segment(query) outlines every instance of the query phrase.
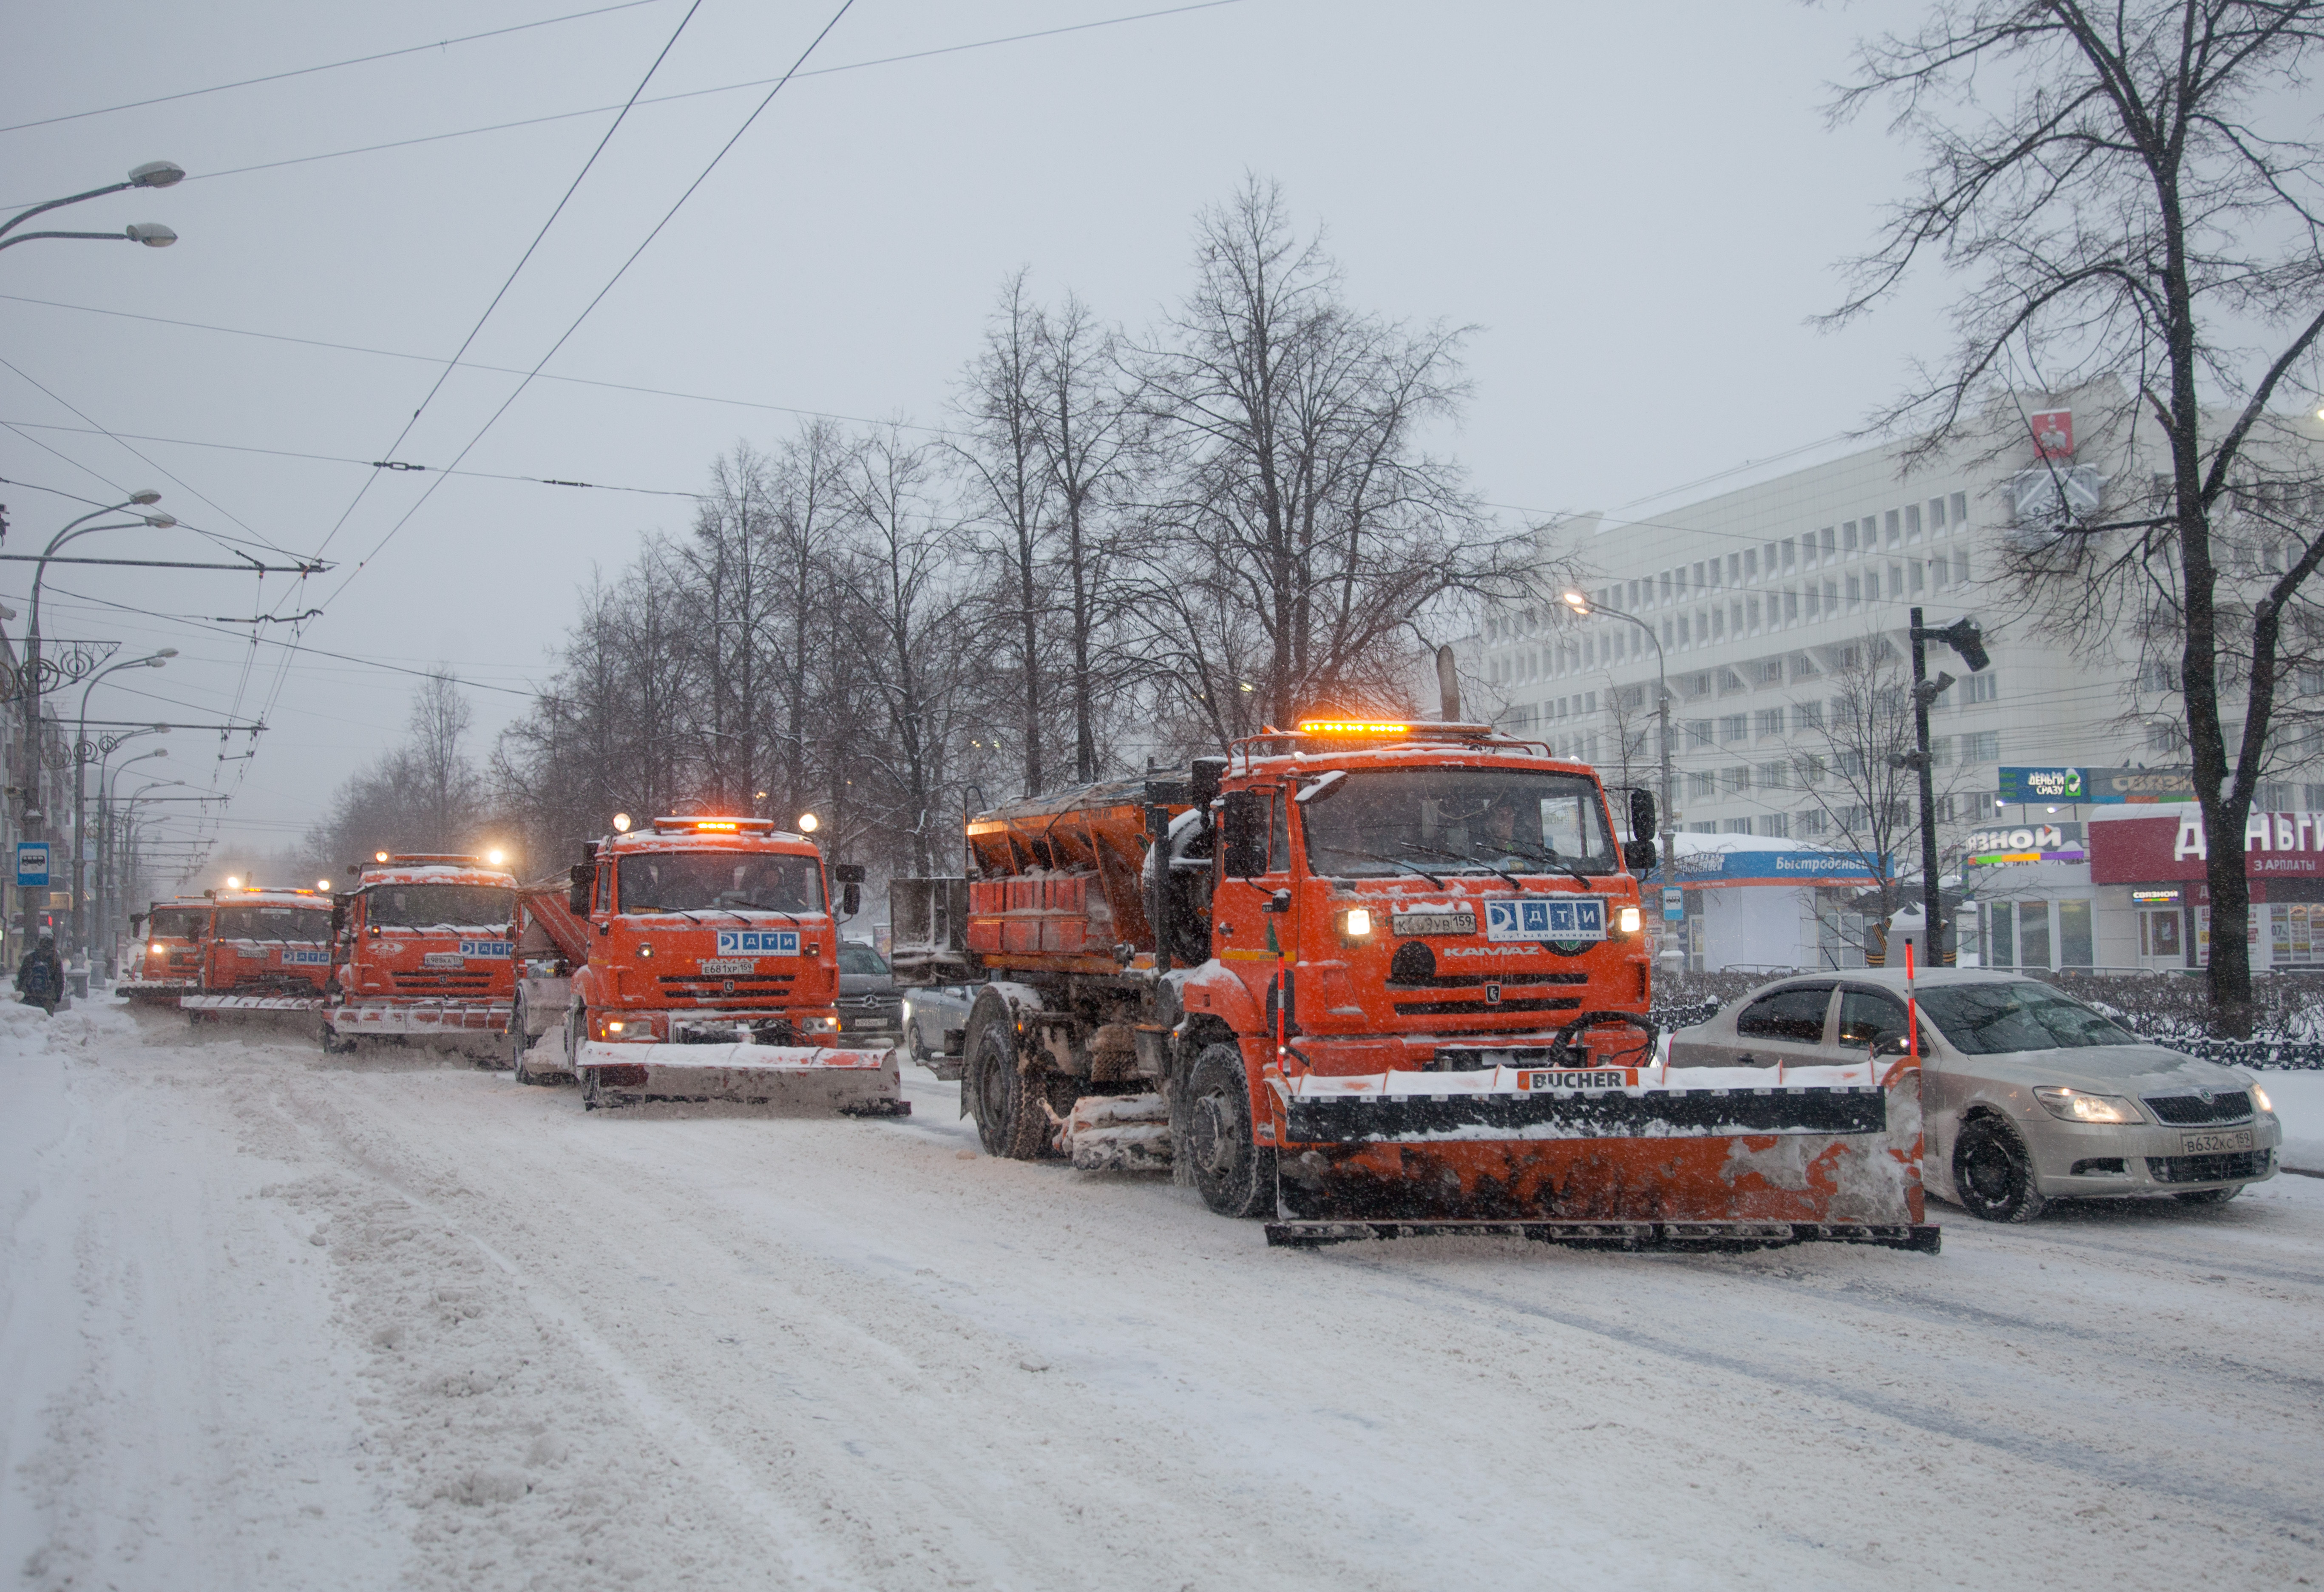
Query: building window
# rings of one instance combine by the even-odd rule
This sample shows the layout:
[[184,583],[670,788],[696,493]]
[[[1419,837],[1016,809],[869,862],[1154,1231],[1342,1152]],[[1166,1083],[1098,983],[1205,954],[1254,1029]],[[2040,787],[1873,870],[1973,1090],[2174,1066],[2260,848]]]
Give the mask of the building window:
[[1823,707],[1821,701],[1807,701],[1794,704],[1792,708],[1793,727],[1795,732],[1820,731],[1823,727],[1824,720]]
[[1904,511],[1906,538],[1910,541],[1918,541],[1923,533],[1921,509],[1916,504],[1906,507]]
[[1750,769],[1747,766],[1738,765],[1725,768],[1720,771],[1723,790],[1729,794],[1744,792],[1750,789]]
[[1950,761],[1953,748],[1952,738],[1949,736],[1932,737],[1930,744],[1930,754],[1932,766],[1948,764]]
[[1710,798],[1716,794],[1716,776],[1709,772],[1690,772],[1685,775],[1687,793],[1690,798]]
[[1827,815],[1820,809],[1803,810],[1794,817],[1794,828],[1799,837],[1819,837],[1826,833],[1828,826]]
[[1928,503],[1929,525],[1932,534],[1946,527],[1947,520],[1945,501],[1941,497]]
[[1819,539],[1822,559],[1828,561],[1836,556],[1836,534],[1834,527],[1825,527],[1819,532]]
[[1793,539],[1785,539],[1781,544],[1781,569],[1787,573],[1792,572],[1795,568],[1794,552],[1794,542]]
[[1757,678],[1760,684],[1782,684],[1784,678],[1784,662],[1779,658],[1762,661],[1757,667]]
[[1812,622],[1818,617],[1818,589],[1815,584],[1812,583],[1807,587],[1805,593],[1805,617]]
[[1900,545],[1901,540],[1901,517],[1898,510],[1886,511],[1885,520],[1886,540],[1889,546]]
[[1761,622],[1761,607],[1760,599],[1755,597],[1748,600],[1748,622],[1751,632],[1756,633],[1759,630]]
[[1764,837],[1782,838],[1790,837],[1790,823],[1788,814],[1768,814],[1761,816],[1757,821],[1756,833]]
[[1950,498],[1950,518],[1956,528],[1967,523],[1967,495],[1962,492],[1955,492]]
[[1821,755],[1809,755],[1798,759],[1795,764],[1803,787],[1812,789],[1820,786],[1827,777],[1826,761]]
[[1770,762],[1756,765],[1755,781],[1757,788],[1772,790],[1786,789],[1789,785],[1788,770],[1785,764],[1780,762]]
[[1915,560],[1907,566],[1910,593],[1915,596],[1921,595],[1924,588],[1924,568],[1921,561]]
[[1756,710],[1755,715],[1755,733],[1761,736],[1779,736],[1783,733],[1784,716],[1783,708],[1777,707]]
[[1844,523],[1842,528],[1843,550],[1851,553],[1858,550],[1858,522],[1851,520]]
[[1797,590],[1787,590],[1784,595],[1784,620],[1786,624],[1797,623],[1801,616],[1800,606],[1800,596]]
[[1999,756],[1999,732],[1991,730],[1972,733],[1960,737],[1961,762],[1966,764],[1997,763]]
[[1712,721],[1707,718],[1684,720],[1685,745],[1688,749],[1705,748],[1712,745]]
[[1963,702],[1972,704],[1991,702],[1997,699],[1997,678],[1991,671],[1971,674],[1963,683]]
[[1723,742],[1733,742],[1748,738],[1748,716],[1744,713],[1722,717],[1720,720],[1720,739]]
[[2183,726],[2170,721],[2149,724],[2146,730],[2146,749],[2151,752],[2175,755],[2183,752],[2188,742]]
[[1846,592],[1848,604],[1852,607],[1858,604],[1862,597],[1861,585],[1859,577],[1851,573],[1846,578]]
[[1751,820],[1748,818],[1741,819],[1729,819],[1722,821],[1720,828],[1723,833],[1730,834],[1748,835],[1751,833]]

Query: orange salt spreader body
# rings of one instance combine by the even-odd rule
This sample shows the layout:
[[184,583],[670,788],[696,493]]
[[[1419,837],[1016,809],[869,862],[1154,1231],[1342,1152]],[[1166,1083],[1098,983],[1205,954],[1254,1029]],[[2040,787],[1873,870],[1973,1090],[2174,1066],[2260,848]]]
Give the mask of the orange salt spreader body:
[[589,1108],[657,1100],[737,1103],[861,1115],[908,1115],[889,1041],[873,1049],[849,1044],[839,1032],[837,948],[841,916],[856,909],[861,867],[834,867],[844,891],[836,912],[816,845],[761,818],[665,817],[591,844],[567,880],[530,885],[519,893],[516,954],[521,967],[509,1043],[521,1082],[575,1078]]
[[1197,759],[1190,774],[1116,782],[1001,807],[967,820],[968,875],[892,884],[893,963],[907,984],[984,979],[944,1072],[957,1077],[987,1152],[1021,1158],[1063,1153],[1085,1169],[1170,1168],[1222,1215],[1269,1217],[1269,1241],[1296,1245],[1430,1232],[1496,1232],[1600,1247],[1758,1246],[1821,1238],[1934,1251],[1939,1231],[1923,1222],[1917,1069],[1885,1061],[1789,1075],[1777,1088],[1758,1070],[1665,1068],[1648,1017],[1651,970],[1637,877],[1655,864],[1653,800],[1632,793],[1630,842],[1619,843],[1595,771],[1479,725],[1319,721],[1236,743],[1231,757]]

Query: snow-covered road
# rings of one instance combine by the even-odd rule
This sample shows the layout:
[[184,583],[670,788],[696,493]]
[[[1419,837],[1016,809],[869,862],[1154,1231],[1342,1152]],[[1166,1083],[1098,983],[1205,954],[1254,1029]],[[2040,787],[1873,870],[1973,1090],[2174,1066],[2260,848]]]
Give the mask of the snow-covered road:
[[2290,1586],[2324,1578],[2324,1181],[2284,1176],[2215,1211],[2153,1205],[2061,1210],[2028,1228],[1990,1228],[1948,1209],[1941,1257],[1822,1247],[1729,1257],[1618,1257],[1472,1240],[1284,1253],[1158,1180],[1103,1178],[979,1157],[951,1088],[908,1068],[914,1117],[890,1122],[582,1112],[576,1097],[456,1065],[330,1060],[287,1036],[189,1041],[181,1025],[89,1004],[52,1020],[0,1006],[0,1196],[6,1207],[0,1340],[0,1569],[37,1588],[1195,1587]]

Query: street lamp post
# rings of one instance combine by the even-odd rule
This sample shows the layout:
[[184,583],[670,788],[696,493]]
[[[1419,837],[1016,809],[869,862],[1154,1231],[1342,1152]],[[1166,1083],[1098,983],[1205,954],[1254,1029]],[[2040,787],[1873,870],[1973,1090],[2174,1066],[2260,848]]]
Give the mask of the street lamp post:
[[[1672,756],[1671,698],[1667,686],[1664,650],[1653,625],[1637,616],[1596,603],[1577,589],[1562,593],[1562,600],[1581,617],[1601,616],[1625,620],[1644,631],[1654,648],[1657,663],[1657,682],[1662,821],[1661,851],[1666,879],[1675,878]],[[1667,944],[1663,960],[1673,961],[1681,957],[1674,941]]]
[[[105,849],[100,854],[98,889],[109,894],[110,875],[113,871],[109,865],[115,840],[111,801],[106,772],[101,765],[99,783],[99,821],[106,838]],[[126,760],[123,764],[110,772],[110,787],[116,789],[119,777],[130,765],[152,758],[165,756],[168,748],[158,748],[153,752]],[[128,799],[133,811],[135,801],[152,790],[186,784],[181,781],[153,782],[141,788]],[[109,979],[114,974],[108,940],[106,976]],[[106,920],[108,914],[102,904],[97,918],[101,926]]]
[[21,224],[33,217],[56,208],[132,189],[160,189],[173,186],[186,176],[183,169],[168,161],[148,162],[130,171],[126,180],[36,205],[22,212],[0,227],[0,250],[23,242],[44,238],[129,241],[163,248],[175,242],[177,236],[171,228],[158,223],[134,223],[117,232],[39,231],[8,236]]
[[170,733],[171,726],[159,724],[124,734],[104,736],[95,744],[88,739],[87,715],[89,695],[97,682],[111,673],[132,667],[161,667],[177,650],[166,648],[148,657],[112,666],[92,675],[83,691],[73,753],[74,785],[74,812],[71,872],[75,943],[85,962],[88,955],[89,918],[86,893],[87,800],[85,769],[88,762],[98,761],[100,791],[105,775],[105,762],[124,741],[146,735]]
[[1910,639],[1915,744],[1914,752],[1892,757],[1891,764],[1915,771],[1919,795],[1923,907],[1923,964],[1933,968],[1955,963],[1957,952],[1948,953],[1945,930],[1950,926],[1941,920],[1941,894],[1933,805],[1933,783],[1928,717],[1930,705],[1955,682],[1950,673],[1941,672],[1933,682],[1926,677],[1926,643],[1935,640],[1951,646],[1973,673],[1986,669],[1990,662],[1978,625],[1967,617],[1940,630],[1923,627],[1923,610],[1916,606],[1910,611]]
[[[37,796],[41,757],[41,699],[44,680],[41,649],[40,610],[46,564],[67,541],[103,530],[145,527],[166,528],[178,523],[168,514],[141,515],[120,524],[88,524],[89,521],[134,507],[149,507],[160,500],[160,492],[148,488],[132,493],[124,502],[97,508],[68,523],[48,543],[36,563],[32,590],[24,656],[18,684],[24,706],[23,727],[24,767],[29,781],[23,834],[27,839],[47,838],[48,826]],[[28,896],[23,901],[24,937],[28,944],[37,938],[37,912]]]

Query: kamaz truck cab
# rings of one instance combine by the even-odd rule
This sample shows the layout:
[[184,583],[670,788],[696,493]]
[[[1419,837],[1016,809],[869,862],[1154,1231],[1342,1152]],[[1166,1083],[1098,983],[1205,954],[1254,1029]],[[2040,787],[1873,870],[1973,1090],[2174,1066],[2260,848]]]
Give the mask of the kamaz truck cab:
[[541,1029],[555,983],[566,987],[563,1064],[592,1107],[653,1099],[735,1101],[903,1114],[891,1036],[881,1036],[876,1050],[851,1047],[843,1040],[837,1006],[839,917],[855,910],[862,868],[842,868],[843,912],[835,912],[821,854],[813,842],[760,818],[663,816],[643,829],[617,814],[615,834],[588,847],[563,899],[529,889],[522,897],[519,935],[528,964],[517,1063],[521,1079],[537,1071],[530,1035]]
[[511,933],[517,881],[491,856],[377,853],[369,865],[350,865],[355,888],[335,898],[337,961],[330,1000],[324,1009],[324,1048],[336,1053],[352,1051],[361,1040],[384,1037],[496,1058],[510,1014],[513,981]]
[[315,890],[244,886],[207,893],[214,902],[211,921],[198,956],[199,988],[181,995],[180,1004],[197,1023],[213,1015],[256,1016],[270,1014],[311,1013],[321,1008],[330,968],[331,903],[329,896]]
[[152,902],[145,913],[134,915],[131,924],[140,932],[137,946],[117,991],[134,1005],[176,1007],[184,995],[199,989],[203,939],[208,936],[215,908],[212,901],[205,897],[181,897]]

